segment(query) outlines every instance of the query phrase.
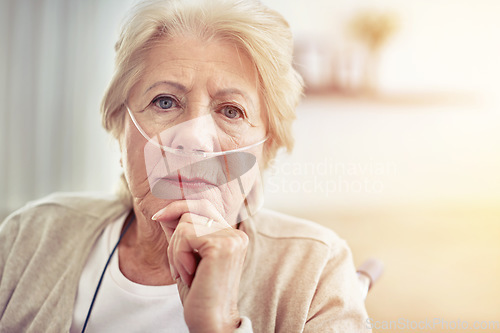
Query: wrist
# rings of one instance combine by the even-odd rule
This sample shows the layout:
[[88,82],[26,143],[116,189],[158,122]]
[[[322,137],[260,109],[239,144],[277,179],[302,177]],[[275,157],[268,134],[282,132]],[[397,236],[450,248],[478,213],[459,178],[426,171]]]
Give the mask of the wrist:
[[234,333],[242,324],[242,318],[240,318],[239,313],[229,316],[231,317],[222,317],[215,315],[210,316],[204,320],[198,321],[194,326],[188,325],[190,333]]

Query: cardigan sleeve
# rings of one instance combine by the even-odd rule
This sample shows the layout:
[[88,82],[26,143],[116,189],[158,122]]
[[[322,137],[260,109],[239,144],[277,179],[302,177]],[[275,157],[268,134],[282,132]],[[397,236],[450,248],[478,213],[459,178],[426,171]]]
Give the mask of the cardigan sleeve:
[[0,321],[3,316],[6,307],[11,295],[13,288],[11,288],[12,281],[7,276],[8,270],[7,265],[11,250],[19,232],[19,214],[12,214],[3,221],[0,225]]
[[372,332],[367,323],[368,315],[367,315],[362,297],[358,279],[356,275],[351,252],[345,241],[341,240],[330,248],[329,258],[324,268],[321,273],[313,299],[311,303],[307,320],[303,332]]
[[0,226],[0,332],[66,332],[71,323],[74,301],[82,266],[93,243],[90,237],[100,225],[95,217],[53,201],[49,200],[29,203],[7,218]]

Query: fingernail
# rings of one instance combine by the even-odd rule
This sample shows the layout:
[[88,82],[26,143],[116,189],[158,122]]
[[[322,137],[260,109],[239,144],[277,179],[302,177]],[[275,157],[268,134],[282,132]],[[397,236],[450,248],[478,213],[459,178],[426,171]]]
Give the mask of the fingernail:
[[163,215],[163,209],[161,209],[155,213],[151,219],[154,221],[158,220],[158,219],[161,215],[162,213]]
[[156,221],[163,213],[164,212],[166,207],[163,208],[158,211],[152,216],[152,220]]

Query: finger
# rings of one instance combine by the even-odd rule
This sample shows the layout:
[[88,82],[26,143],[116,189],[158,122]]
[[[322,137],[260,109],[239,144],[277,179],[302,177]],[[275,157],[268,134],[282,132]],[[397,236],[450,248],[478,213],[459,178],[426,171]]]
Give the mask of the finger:
[[174,260],[176,260],[180,265],[182,269],[189,277],[188,276],[189,281],[185,279],[184,280],[188,286],[191,284],[191,281],[195,274],[198,263],[198,261],[199,255],[198,255],[194,252],[179,252],[176,256]]
[[165,223],[171,228],[175,228],[175,225],[182,215],[186,213],[193,213],[199,215],[205,216],[214,220],[219,221],[225,221],[224,217],[221,214],[209,200],[205,199],[199,200],[178,200],[171,203],[162,209],[157,212],[153,217],[154,220]]
[[224,221],[220,222],[211,218],[191,213],[183,214],[179,222],[185,222],[193,224],[194,229],[196,237],[201,237],[218,231],[227,228],[232,228]]
[[193,276],[187,272],[182,264],[181,262],[181,264],[177,264],[176,266],[179,272],[180,277],[185,284],[189,287],[191,285],[193,278]]
[[[195,231],[198,237],[207,235],[223,228],[229,228],[231,227],[225,220],[219,212],[210,201],[204,199],[200,200],[180,200],[171,203],[154,215],[154,217],[161,225],[166,235],[168,243],[169,242],[180,218],[183,217],[185,221],[195,224]],[[211,228],[213,223],[214,228]]]
[[[197,237],[194,230],[197,225],[183,220],[187,217],[183,216],[176,229],[169,245],[168,255],[174,269],[178,270],[180,278],[176,281],[183,305],[189,294],[194,293],[197,297],[214,299],[223,302],[230,294],[237,298],[239,281],[248,243],[248,236],[242,231],[231,228],[226,228],[206,237]],[[187,265],[196,265],[194,274],[188,274],[193,271]],[[194,253],[194,249],[199,249],[198,253]],[[198,263],[198,254],[201,259]],[[214,301],[216,305],[219,301]]]
[[181,277],[180,276],[174,265],[174,252],[173,248],[174,248],[172,243],[169,243],[169,245],[167,249],[167,258],[169,265],[169,267],[173,280],[176,280]]
[[183,305],[184,307],[184,301],[190,289],[182,280],[181,278],[178,278],[176,281],[179,294],[181,302]]
[[[174,249],[177,255],[179,253],[187,253],[194,254],[196,249],[200,257],[203,258],[208,254],[227,255],[231,255],[239,250],[247,247],[248,243],[248,236],[242,231],[232,228],[226,228],[222,227],[217,229],[213,226],[209,228],[201,225],[188,224],[181,220],[181,221],[172,238],[173,240],[175,237],[175,245]],[[200,237],[199,234],[200,230],[195,230],[197,228],[206,228],[202,232],[213,234],[208,237]]]
[[[176,229],[168,228],[164,223],[160,223],[161,226],[166,235],[169,245],[167,249],[167,257],[171,274],[174,280],[179,277],[182,277],[184,281],[190,285],[198,264],[200,256],[195,252],[196,248],[186,248],[184,252],[176,251],[177,248],[175,240],[181,240],[182,238],[193,237],[200,237],[225,228],[224,224],[213,221],[211,226],[207,226],[207,221],[211,219],[195,214],[188,213],[183,214]],[[188,274],[191,277],[185,276],[184,272]],[[174,234],[175,232],[178,236],[174,238]],[[182,265],[182,270],[178,267]],[[192,232],[194,228],[194,233]]]
[[[193,214],[188,213],[184,213],[179,220],[175,222],[175,226],[173,228],[169,222],[163,222],[159,221],[159,223],[165,234],[167,239],[167,242],[170,243],[173,235],[178,225],[181,221],[182,217],[184,222],[188,223],[192,223],[205,224],[208,218],[204,217],[195,216],[197,217],[190,216]],[[203,222],[199,222],[199,219],[200,220],[205,221]]]
[[192,248],[188,248],[183,245],[188,237],[192,237],[194,225],[186,222],[180,222],[173,235],[170,244],[169,242],[168,258],[173,270],[179,274],[183,282],[188,286],[190,286],[196,270],[197,264],[197,255]]
[[160,225],[164,232],[168,243],[170,243],[172,236],[175,230],[175,228],[170,228],[166,225],[162,223],[160,223]]
[[[217,228],[210,228],[196,221],[201,220],[207,220],[204,217],[193,214],[184,214],[181,219],[171,238],[167,252],[168,259],[173,277],[180,276],[185,283],[190,286],[194,277],[199,261],[201,258],[197,251],[197,248],[190,245],[189,239],[196,238],[200,238],[196,230],[196,227],[217,231]],[[218,230],[225,229],[222,225]],[[226,235],[224,236],[228,237],[231,235]],[[200,246],[205,242],[201,242]]]
[[[232,228],[224,221],[220,222],[213,219],[203,216],[191,213],[185,213],[180,217],[179,223],[182,222],[188,223],[193,225],[194,227],[195,234],[198,238],[212,233],[225,228]],[[166,236],[168,244],[170,243],[174,232],[176,228],[170,228],[168,224],[164,222],[160,222],[160,226],[161,226]]]

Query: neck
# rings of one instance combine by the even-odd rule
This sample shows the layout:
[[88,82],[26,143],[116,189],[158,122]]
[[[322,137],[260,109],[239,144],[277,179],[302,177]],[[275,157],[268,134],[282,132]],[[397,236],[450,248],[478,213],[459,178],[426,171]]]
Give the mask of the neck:
[[128,279],[134,282],[145,285],[166,285],[174,283],[169,268],[167,254],[168,243],[162,228],[157,222],[151,220],[140,213],[140,210],[134,209],[136,213],[136,221],[132,224],[120,243],[118,248],[120,270]]

